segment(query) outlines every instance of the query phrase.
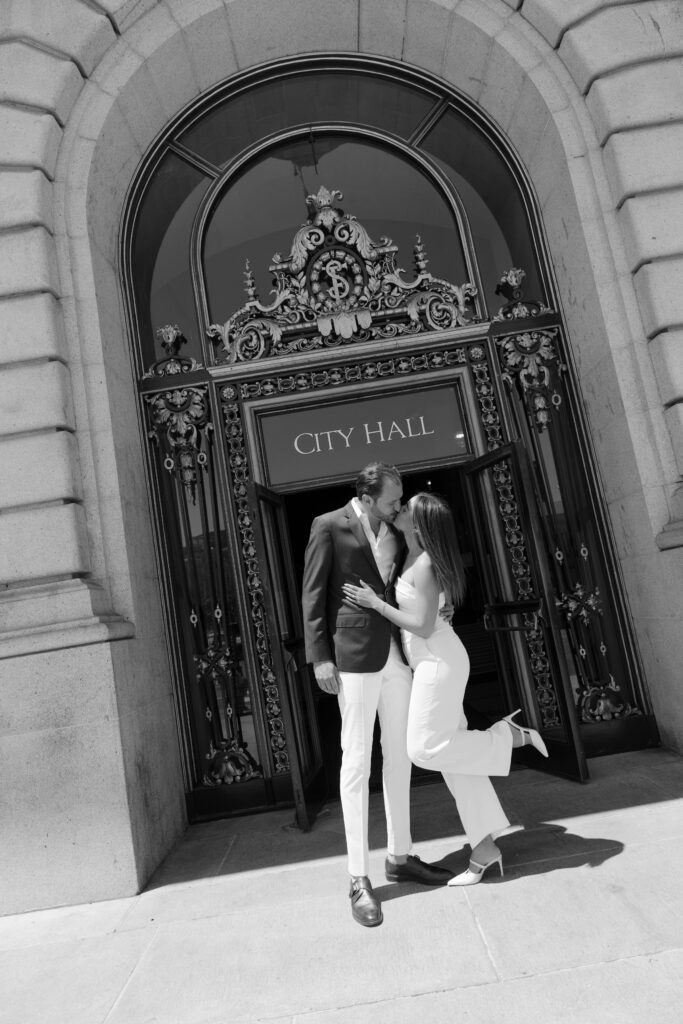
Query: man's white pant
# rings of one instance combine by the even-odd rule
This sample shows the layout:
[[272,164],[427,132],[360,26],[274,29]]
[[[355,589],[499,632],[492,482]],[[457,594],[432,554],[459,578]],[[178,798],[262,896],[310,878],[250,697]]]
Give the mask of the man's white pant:
[[390,854],[405,855],[411,850],[410,819],[410,790],[411,762],[407,754],[406,735],[411,689],[412,672],[401,658],[397,645],[392,641],[388,660],[382,671],[371,673],[340,672],[341,684],[338,698],[341,715],[342,760],[340,778],[340,794],[344,819],[348,856],[348,871],[353,876],[369,875],[368,826],[369,780],[375,717],[379,715],[383,761],[383,788],[387,827],[387,849]]

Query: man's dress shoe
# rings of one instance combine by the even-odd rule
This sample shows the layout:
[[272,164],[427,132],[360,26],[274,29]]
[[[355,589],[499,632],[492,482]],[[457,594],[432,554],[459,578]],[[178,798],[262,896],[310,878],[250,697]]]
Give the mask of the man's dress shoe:
[[387,881],[398,882],[416,882],[421,884],[435,886],[446,885],[453,876],[453,872],[440,867],[422,862],[419,857],[410,855],[404,863],[398,864],[392,862],[387,858],[385,862],[385,873]]
[[383,916],[380,903],[373,891],[369,878],[365,876],[356,876],[351,878],[350,893],[352,916],[360,925],[371,927],[381,924],[383,920]]

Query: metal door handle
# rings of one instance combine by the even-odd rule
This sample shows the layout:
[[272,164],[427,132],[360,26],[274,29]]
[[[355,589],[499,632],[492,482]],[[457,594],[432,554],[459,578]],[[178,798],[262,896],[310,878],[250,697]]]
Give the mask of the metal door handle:
[[[513,602],[485,606],[484,617],[484,629],[489,632],[525,632],[538,629],[539,621],[543,622],[542,607],[540,600]],[[533,615],[533,625],[513,626],[498,626],[493,624],[493,615],[513,615],[515,614]]]

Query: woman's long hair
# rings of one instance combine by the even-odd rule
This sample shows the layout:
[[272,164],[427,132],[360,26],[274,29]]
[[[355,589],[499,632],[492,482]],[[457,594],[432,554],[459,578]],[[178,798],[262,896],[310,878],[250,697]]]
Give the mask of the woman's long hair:
[[419,492],[411,503],[414,529],[420,545],[430,556],[438,584],[454,607],[460,606],[464,598],[466,587],[464,567],[457,538],[454,520],[449,505],[441,496],[426,492]]

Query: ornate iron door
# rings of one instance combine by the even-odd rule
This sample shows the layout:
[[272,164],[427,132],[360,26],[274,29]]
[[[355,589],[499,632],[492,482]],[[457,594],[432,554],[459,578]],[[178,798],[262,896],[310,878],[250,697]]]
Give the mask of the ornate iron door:
[[311,672],[305,658],[299,595],[295,583],[296,579],[283,501],[280,495],[253,482],[249,487],[250,502],[257,514],[255,524],[255,541],[260,554],[264,601],[271,640],[271,653],[277,678],[281,680],[282,711],[289,743],[291,775],[297,823],[302,830],[309,831],[325,794],[323,766],[313,696]]
[[558,617],[526,453],[520,443],[506,444],[467,464],[463,471],[468,512],[482,575],[486,602],[485,626],[494,635],[508,698],[515,707],[522,707],[527,720],[540,730],[551,754],[547,763],[534,760],[534,766],[582,781],[589,777],[580,735],[561,624]]
[[[309,220],[296,231],[289,256],[273,256],[274,301],[260,301],[251,269],[245,273],[247,302],[223,323],[204,327],[214,346],[205,365],[179,352],[186,339],[175,324],[157,331],[167,356],[152,365],[139,381],[146,425],[154,444],[150,468],[157,504],[159,546],[192,816],[203,817],[294,801],[299,827],[310,828],[324,780],[313,696],[316,689],[303,657],[300,612],[282,496],[257,484],[260,480],[290,493],[347,481],[348,474],[330,470],[331,435],[349,442],[351,431],[327,420],[315,429],[316,451],[325,457],[316,473],[271,477],[265,419],[276,432],[282,424],[270,412],[329,405],[339,410],[364,397],[432,392],[432,385],[451,388],[461,419],[461,454],[489,450],[462,470],[488,607],[486,623],[496,644],[507,700],[540,728],[551,751],[549,770],[584,781],[587,777],[585,756],[656,743],[657,733],[639,672],[604,509],[559,314],[538,300],[522,298],[520,268],[505,272],[496,291],[508,300],[491,320],[471,281],[458,286],[431,275],[423,242],[416,240],[412,277],[398,267],[398,248],[387,237],[375,243],[361,223],[335,204],[342,194],[322,187],[307,199]],[[389,437],[416,438],[408,415],[403,431],[390,413]],[[419,455],[421,468],[447,462],[434,448]],[[386,439],[378,422],[365,437]],[[414,468],[411,454],[401,466]]]

